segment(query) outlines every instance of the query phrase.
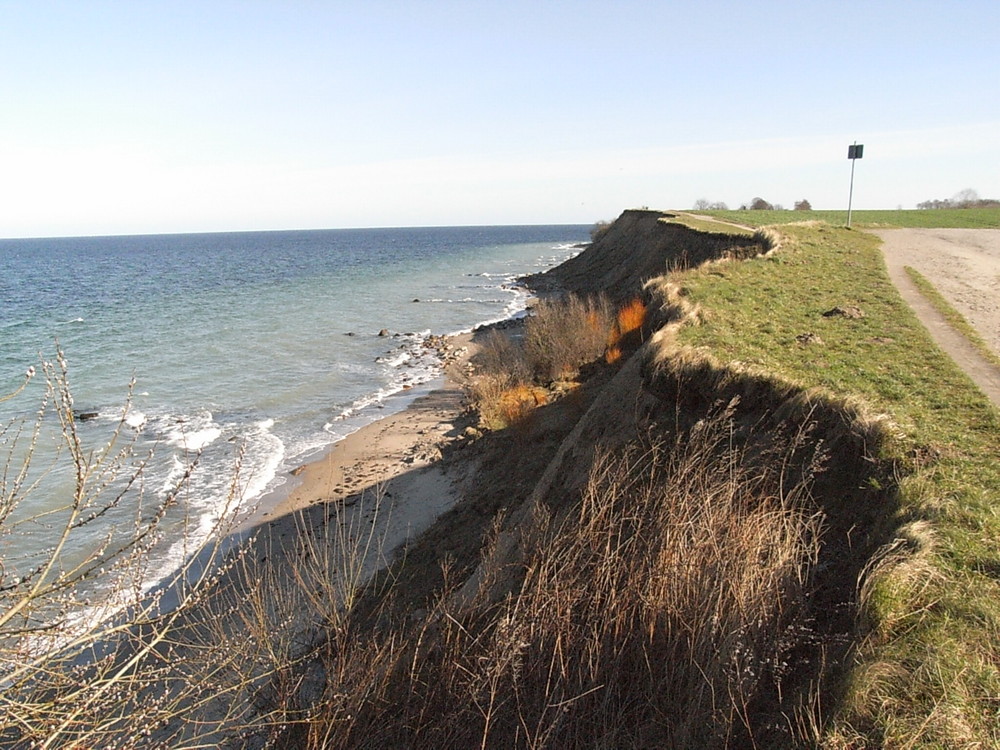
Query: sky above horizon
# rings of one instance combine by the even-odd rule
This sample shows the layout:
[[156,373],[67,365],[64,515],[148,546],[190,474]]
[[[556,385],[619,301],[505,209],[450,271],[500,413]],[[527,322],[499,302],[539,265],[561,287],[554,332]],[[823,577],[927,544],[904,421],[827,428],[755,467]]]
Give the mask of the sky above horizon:
[[610,2],[350,0],[103,2],[0,1],[0,237],[393,226],[586,223],[613,218],[628,207],[691,208],[696,200],[724,201],[733,209],[759,196],[789,208],[804,197],[817,209],[846,209],[851,169],[846,147],[855,141],[866,146],[854,176],[854,209],[910,207],[972,188],[982,197],[1000,198],[1000,5],[994,0],[942,2]]

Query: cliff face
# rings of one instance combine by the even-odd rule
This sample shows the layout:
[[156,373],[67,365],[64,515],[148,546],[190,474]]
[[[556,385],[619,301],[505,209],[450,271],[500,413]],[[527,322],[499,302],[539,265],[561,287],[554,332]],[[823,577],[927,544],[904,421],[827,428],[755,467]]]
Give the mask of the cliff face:
[[[792,534],[801,544],[781,573],[769,573],[745,586],[767,593],[758,605],[725,601],[726,596],[742,597],[732,579],[764,562],[760,559],[726,559],[748,554],[741,543],[754,532],[735,526],[713,540],[723,557],[708,565],[731,570],[695,596],[721,605],[704,617],[717,620],[724,611],[759,607],[737,631],[765,622],[751,647],[793,666],[780,675],[768,674],[741,696],[754,710],[728,729],[746,741],[783,743],[788,737],[767,734],[778,719],[805,711],[805,701],[834,690],[857,636],[856,581],[891,532],[880,519],[891,517],[894,492],[891,469],[876,458],[886,434],[882,425],[853,406],[769,377],[748,373],[677,345],[676,332],[691,315],[665,271],[728,258],[737,261],[771,249],[765,238],[702,232],[666,222],[658,211],[626,211],[603,235],[578,256],[529,282],[537,288],[607,295],[616,302],[644,294],[652,307],[667,311],[653,318],[666,322],[607,381],[566,436],[525,502],[512,508],[493,555],[465,585],[460,599],[498,602],[524,585],[523,570],[538,565],[537,518],[551,516],[555,525],[580,523],[580,502],[593,493],[595,470],[608,455],[641,455],[639,482],[689,459],[694,444],[708,474],[722,469],[746,484],[740,507],[794,516],[800,525]],[[719,696],[735,689],[717,661],[737,658],[707,632],[691,635],[693,641],[704,638],[715,657],[672,651],[674,658],[695,660]],[[725,746],[713,732],[687,727],[666,736],[670,745],[683,735],[695,746]],[[713,504],[712,476],[692,478],[690,465],[668,483],[703,483],[705,496],[694,508]],[[705,521],[697,508],[691,517],[673,521],[697,530]],[[704,717],[699,706],[683,704],[677,709]],[[715,627],[695,620],[682,626],[695,629]],[[664,487],[664,502],[671,503],[673,487]],[[722,432],[705,442],[711,427]],[[636,554],[661,554],[637,547]],[[676,570],[653,575],[679,576]]]
[[347,678],[368,671],[380,679],[376,690],[365,684],[341,724],[359,741],[338,746],[370,746],[373,731],[392,739],[378,746],[491,747],[648,747],[705,748],[813,746],[824,719],[835,713],[849,655],[858,642],[857,582],[889,532],[880,520],[892,516],[893,470],[879,459],[885,429],[857,407],[680,346],[677,333],[696,316],[669,270],[729,258],[732,263],[770,249],[762,238],[699,231],[666,223],[656,212],[628,211],[579,256],[532,282],[536,287],[607,295],[616,303],[642,294],[653,314],[632,349],[610,364],[602,359],[588,366],[589,375],[558,399],[538,405],[525,419],[474,441],[461,453],[463,500],[410,549],[398,570],[385,574],[386,589],[413,600],[395,614],[380,594],[355,614],[362,625],[329,651],[347,650],[370,632],[374,645],[360,649],[357,669],[336,666]]
[[673,270],[680,270],[723,258],[743,258],[755,256],[771,248],[762,235],[748,236],[700,231],[669,221],[673,215],[651,210],[627,210],[581,253],[552,270],[526,278],[528,285],[541,291],[567,291],[587,295],[603,293],[613,302],[620,303],[640,294],[645,282]]

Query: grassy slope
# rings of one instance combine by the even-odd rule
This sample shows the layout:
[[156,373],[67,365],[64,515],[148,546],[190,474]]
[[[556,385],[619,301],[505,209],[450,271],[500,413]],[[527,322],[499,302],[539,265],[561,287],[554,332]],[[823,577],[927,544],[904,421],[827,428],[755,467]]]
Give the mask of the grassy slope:
[[[1000,465],[1000,416],[961,371],[935,346],[888,280],[874,236],[821,225],[783,227],[785,246],[769,258],[704,268],[682,278],[688,294],[706,310],[706,324],[683,330],[683,342],[707,348],[722,361],[742,361],[807,387],[817,386],[866,401],[873,409],[887,413],[901,430],[896,452],[901,468],[901,526],[908,531],[900,544],[907,552],[902,563],[886,567],[871,589],[872,629],[853,674],[848,699],[828,732],[829,746],[1000,746]],[[826,310],[852,305],[862,308],[862,319],[822,316]],[[901,212],[907,219],[933,220],[935,213],[958,219],[960,212]],[[800,344],[797,337],[810,332],[819,336],[823,343]],[[729,212],[744,223],[767,212]],[[1000,221],[1000,212],[982,212],[979,222]],[[857,222],[875,221],[874,212],[856,212]],[[781,218],[809,219],[800,212],[781,212]]]
[[[1000,208],[980,208],[976,209],[881,210],[857,210],[852,212],[852,227],[890,227],[894,226],[924,228],[1000,228]],[[819,220],[834,226],[846,225],[847,211],[820,210],[810,211],[796,211],[786,210],[778,211],[730,210],[726,211],[701,211],[695,212],[731,222],[755,227],[767,225]]]

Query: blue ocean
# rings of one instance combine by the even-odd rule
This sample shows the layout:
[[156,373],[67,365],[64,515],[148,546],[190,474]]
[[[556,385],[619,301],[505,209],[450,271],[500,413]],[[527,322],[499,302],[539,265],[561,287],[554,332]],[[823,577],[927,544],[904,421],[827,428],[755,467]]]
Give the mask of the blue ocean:
[[[240,463],[236,494],[244,509],[286,486],[293,468],[316,457],[344,436],[390,411],[400,409],[441,380],[441,362],[421,344],[427,335],[454,333],[519,314],[528,297],[515,278],[551,267],[574,254],[590,227],[564,225],[296,231],[10,240],[0,240],[0,399],[18,389],[28,368],[55,361],[57,348],[64,352],[76,412],[89,418],[77,422],[85,450],[100,451],[124,418],[123,439],[134,440],[134,456],[152,455],[130,493],[143,495],[151,505],[177,485],[193,457],[200,454],[195,471],[161,530],[163,537],[151,568],[152,580],[167,575],[213,529],[232,492],[236,462]],[[59,422],[48,414],[34,449],[28,483],[38,481],[0,535],[0,556],[8,575],[28,568],[59,524],[45,513],[66,505],[75,485],[65,450],[59,451]],[[47,388],[38,374],[17,397],[0,401],[0,423],[4,428],[0,459],[21,458]],[[113,529],[135,522],[129,494],[124,501],[75,535],[79,555]],[[33,519],[11,530],[12,522]]]

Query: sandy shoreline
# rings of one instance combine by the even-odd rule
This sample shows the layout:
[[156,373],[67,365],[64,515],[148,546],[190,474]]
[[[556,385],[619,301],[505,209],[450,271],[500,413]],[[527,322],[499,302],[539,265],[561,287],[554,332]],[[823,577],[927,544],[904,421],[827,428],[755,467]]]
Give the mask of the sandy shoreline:
[[313,534],[334,518],[378,542],[365,566],[369,574],[390,560],[396,549],[424,531],[441,515],[461,499],[461,481],[471,469],[466,462],[442,459],[459,451],[474,437],[464,384],[468,376],[468,361],[474,349],[474,332],[445,337],[442,349],[446,361],[443,384],[411,402],[405,409],[382,417],[340,440],[319,457],[295,469],[293,482],[273,500],[266,500],[235,530],[239,536],[255,536],[266,543],[272,563],[288,555],[302,533]]

